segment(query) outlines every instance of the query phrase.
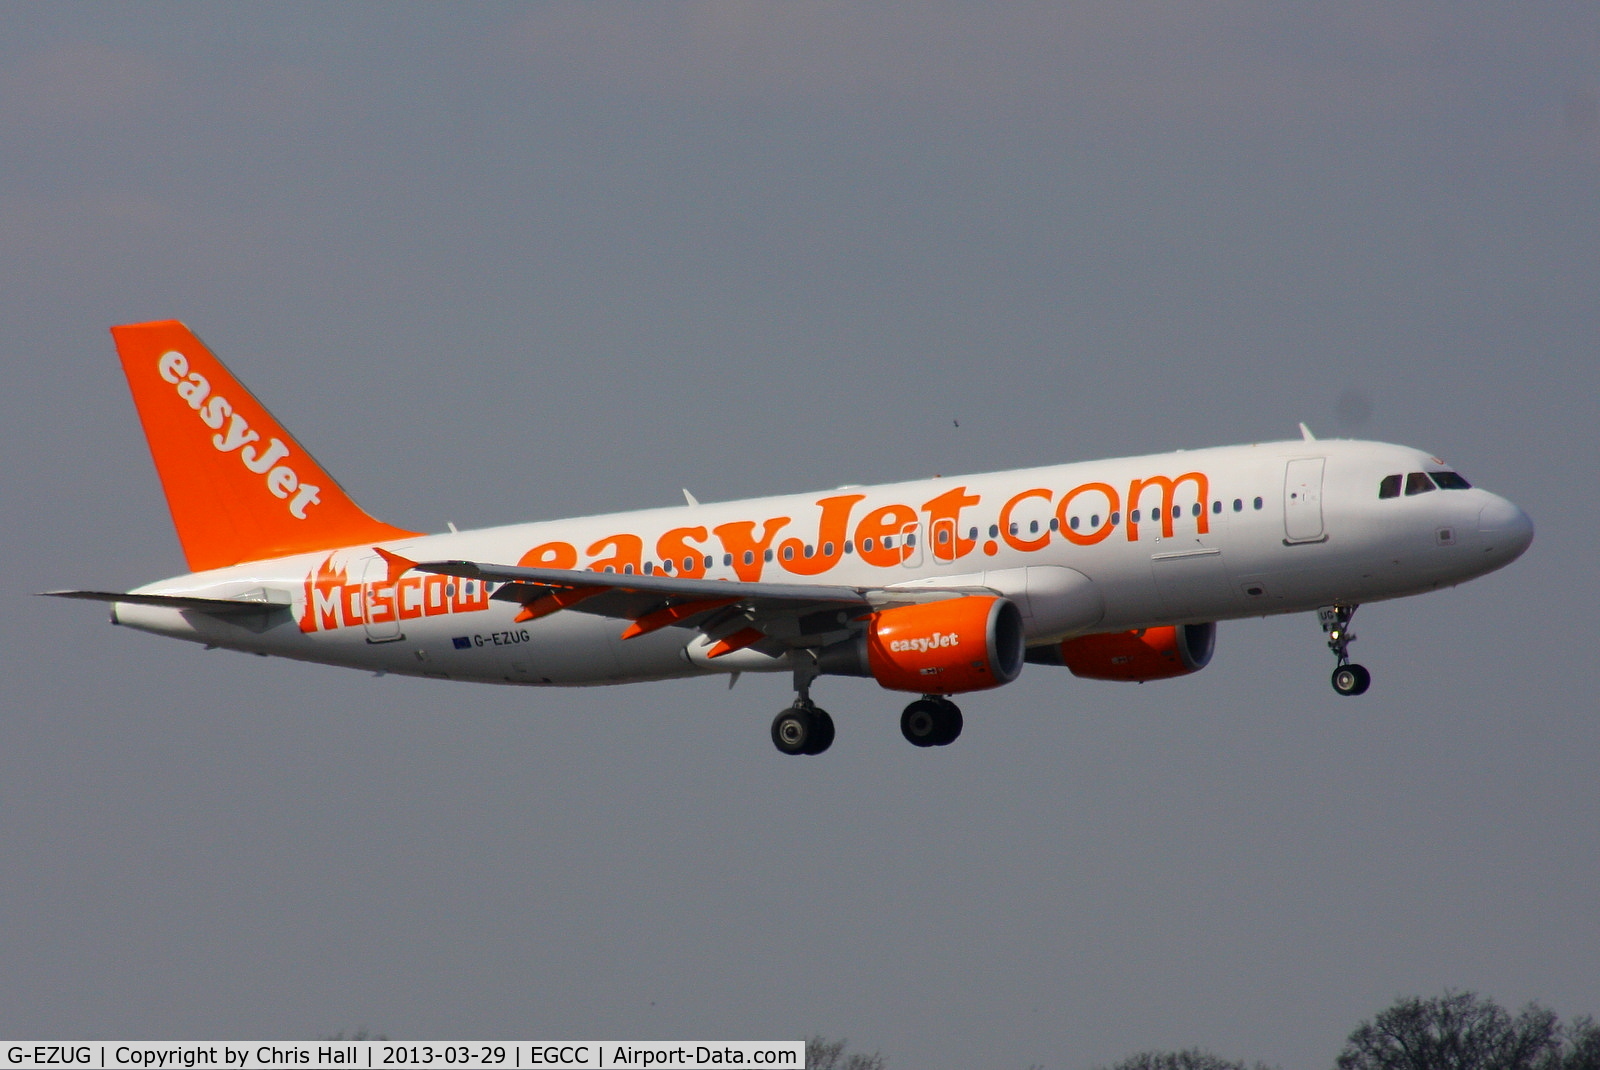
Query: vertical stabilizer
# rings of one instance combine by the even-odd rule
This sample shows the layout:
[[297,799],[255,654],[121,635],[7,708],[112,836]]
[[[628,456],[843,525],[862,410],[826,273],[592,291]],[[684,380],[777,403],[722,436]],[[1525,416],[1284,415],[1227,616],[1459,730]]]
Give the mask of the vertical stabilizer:
[[111,327],[111,329],[188,564],[193,572],[290,554],[401,538],[416,534],[379,522],[364,512],[187,327],[174,320]]

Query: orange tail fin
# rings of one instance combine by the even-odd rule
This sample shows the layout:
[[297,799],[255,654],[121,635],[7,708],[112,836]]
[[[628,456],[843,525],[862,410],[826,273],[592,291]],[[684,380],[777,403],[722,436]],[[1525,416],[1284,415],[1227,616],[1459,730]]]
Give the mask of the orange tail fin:
[[189,567],[198,571],[291,554],[401,538],[415,534],[377,521],[361,509],[185,325],[173,320],[111,327],[112,332]]

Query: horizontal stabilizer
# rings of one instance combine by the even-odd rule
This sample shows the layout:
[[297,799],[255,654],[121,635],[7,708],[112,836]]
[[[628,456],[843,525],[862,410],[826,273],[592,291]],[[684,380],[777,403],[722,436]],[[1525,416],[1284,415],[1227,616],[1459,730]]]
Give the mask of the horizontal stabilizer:
[[279,610],[289,611],[290,604],[263,599],[229,599],[188,596],[76,590],[40,592],[42,596],[69,598],[114,603],[145,605],[203,612],[218,616],[229,616],[245,614],[257,614]]

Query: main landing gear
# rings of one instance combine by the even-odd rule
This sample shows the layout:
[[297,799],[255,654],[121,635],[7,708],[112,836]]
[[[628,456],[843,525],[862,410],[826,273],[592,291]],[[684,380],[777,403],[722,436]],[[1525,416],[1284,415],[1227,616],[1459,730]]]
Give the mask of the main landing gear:
[[777,749],[787,755],[816,755],[825,752],[831,745],[835,736],[835,728],[831,716],[812,702],[809,695],[809,685],[817,676],[815,664],[811,663],[794,669],[795,701],[791,707],[780,712],[774,719],[771,726],[771,738]]
[[[792,705],[778,714],[771,723],[771,739],[781,753],[792,756],[821,754],[831,746],[835,736],[835,727],[831,716],[813,703],[809,695],[809,685],[817,675],[814,664],[795,669],[794,673],[796,697]],[[905,707],[900,721],[901,731],[906,740],[919,747],[945,746],[955,741],[963,731],[964,719],[958,706],[943,696],[928,694]]]
[[959,707],[943,696],[927,695],[907,706],[902,714],[900,723],[902,734],[907,741],[918,747],[945,746],[957,739],[963,730],[964,720]]
[[1322,629],[1328,636],[1328,645],[1337,658],[1337,665],[1331,677],[1332,688],[1339,694],[1345,696],[1360,695],[1368,690],[1372,677],[1365,667],[1350,662],[1348,646],[1356,637],[1349,629],[1349,624],[1358,606],[1335,606],[1319,608],[1318,616]]
[[835,728],[830,715],[806,699],[797,699],[793,706],[779,713],[772,722],[771,735],[774,744],[780,752],[789,755],[815,755],[825,752],[834,740]]

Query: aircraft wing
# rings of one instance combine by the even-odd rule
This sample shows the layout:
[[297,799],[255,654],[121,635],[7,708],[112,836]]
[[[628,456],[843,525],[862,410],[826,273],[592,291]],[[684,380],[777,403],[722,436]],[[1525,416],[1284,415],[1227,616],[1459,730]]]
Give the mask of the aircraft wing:
[[819,645],[849,636],[870,612],[887,607],[971,593],[967,588],[899,590],[836,585],[754,582],[523,567],[464,561],[434,561],[413,565],[385,552],[394,569],[403,563],[420,571],[498,583],[490,598],[524,605],[517,619],[524,622],[566,609],[632,621],[622,634],[624,640],[669,626],[696,628],[714,642],[711,658],[749,646],[774,655],[790,647]]

